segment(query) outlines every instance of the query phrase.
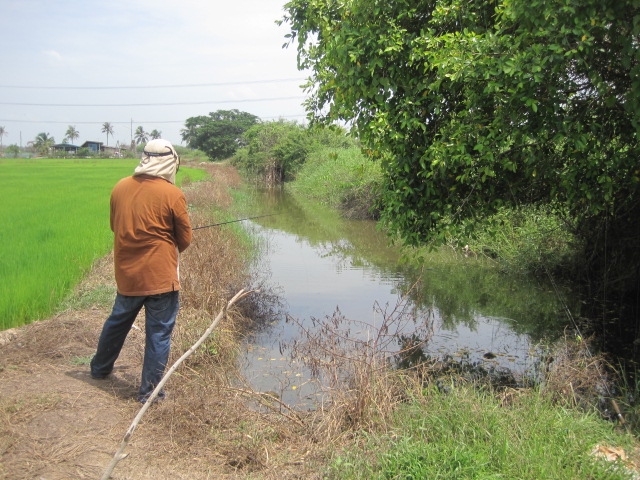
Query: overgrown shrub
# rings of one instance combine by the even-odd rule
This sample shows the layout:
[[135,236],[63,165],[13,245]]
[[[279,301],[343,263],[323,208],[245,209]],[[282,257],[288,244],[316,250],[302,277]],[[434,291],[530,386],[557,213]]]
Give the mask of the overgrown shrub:
[[346,148],[355,145],[356,140],[347,136],[343,128],[335,127],[318,127],[308,128],[293,122],[281,120],[256,125],[249,129],[243,136],[246,146],[238,150],[232,160],[232,164],[240,169],[247,175],[262,181],[268,185],[273,185],[292,180],[297,177],[299,171],[314,152],[325,147]]
[[577,248],[576,239],[572,233],[572,226],[559,211],[547,206],[528,206],[516,210],[504,209],[488,219],[483,230],[477,236],[475,240],[469,242],[471,251],[477,253],[483,253],[495,259],[504,271],[517,274],[538,274],[557,273],[570,268]]
[[302,195],[338,209],[348,218],[361,219],[369,218],[374,219],[378,217],[379,208],[378,199],[383,175],[379,164],[364,155],[359,147],[339,148],[325,147],[314,151],[296,176],[296,180],[289,185],[289,189],[296,194]]

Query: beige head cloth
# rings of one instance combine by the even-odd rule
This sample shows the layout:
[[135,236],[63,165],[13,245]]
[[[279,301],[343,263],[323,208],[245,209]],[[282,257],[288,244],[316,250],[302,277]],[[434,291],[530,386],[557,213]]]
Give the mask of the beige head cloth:
[[141,161],[134,171],[134,175],[149,175],[163,178],[174,184],[176,174],[179,164],[179,157],[171,143],[169,141],[161,139],[154,139],[146,144]]

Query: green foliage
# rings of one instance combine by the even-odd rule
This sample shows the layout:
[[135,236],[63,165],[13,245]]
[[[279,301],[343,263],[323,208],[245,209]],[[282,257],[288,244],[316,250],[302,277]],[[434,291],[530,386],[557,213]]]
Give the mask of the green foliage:
[[69,309],[78,310],[98,307],[107,308],[111,307],[117,291],[115,285],[99,285],[89,290],[83,291],[78,294],[73,292],[64,299],[59,306],[60,310],[65,310]]
[[640,175],[637,165],[640,147],[636,137],[640,126],[640,54],[637,45],[640,32],[640,14],[638,1],[588,0],[514,0],[496,1],[464,0],[402,0],[388,3],[381,0],[294,0],[287,3],[285,21],[291,25],[290,41],[297,42],[300,66],[312,70],[309,84],[314,87],[307,105],[319,121],[351,121],[372,153],[381,157],[387,174],[383,219],[411,244],[446,240],[450,235],[467,236],[478,221],[506,207],[553,202],[561,203],[580,225],[588,219],[622,215],[637,204]]
[[108,146],[109,142],[109,135],[113,136],[114,134],[114,128],[110,122],[104,122],[101,129],[101,132],[106,134],[106,143]]
[[183,147],[178,145],[174,145],[174,147],[179,156],[180,156],[181,162],[190,162],[190,161],[199,163],[207,160],[207,156],[203,151],[186,147]]
[[354,140],[347,137],[344,129],[336,127],[310,129],[294,122],[281,120],[258,124],[248,130],[243,136],[243,141],[247,146],[239,149],[232,162],[250,176],[263,179],[269,184],[276,184],[294,179],[298,171],[313,151],[326,146],[343,147],[354,144]]
[[69,125],[65,133],[65,137],[69,140],[69,142],[73,144],[76,139],[79,138],[79,133],[75,126]]
[[142,126],[138,126],[135,131],[134,134],[134,140],[137,146],[138,145],[142,145],[144,148],[144,144],[148,143],[149,137],[149,133],[145,132],[143,127]]
[[380,164],[364,155],[359,147],[354,146],[349,148],[322,147],[312,152],[294,181],[287,188],[298,196],[303,196],[338,209],[348,218],[376,218],[378,214],[380,188],[383,181],[383,175]]
[[90,365],[90,363],[93,357],[93,355],[89,356],[75,356],[70,360],[70,364],[73,365],[77,366],[82,365]]
[[47,155],[55,143],[55,139],[47,133],[41,131],[36,137],[33,145],[37,152],[41,155]]
[[238,150],[233,160],[234,164],[252,177],[265,178],[271,179],[273,183],[280,183],[291,178],[297,169],[304,161],[309,150],[310,143],[306,128],[294,122],[287,122],[282,120],[257,124],[247,130],[243,135],[244,147]]
[[254,115],[234,109],[229,111],[219,110],[206,116],[191,117],[186,120],[185,127],[181,132],[182,139],[189,147],[199,149],[205,152],[211,160],[224,160],[232,156],[240,145],[242,134],[255,124],[259,123],[259,118]]
[[597,444],[628,449],[632,446],[633,438],[614,431],[613,425],[592,415],[569,410],[553,405],[535,392],[521,393],[511,405],[500,405],[500,400],[471,388],[447,387],[447,394],[434,388],[426,390],[424,396],[408,403],[400,409],[393,425],[386,425],[387,434],[360,434],[352,451],[338,452],[330,473],[330,478],[339,479],[534,479],[631,479],[634,475],[619,462],[611,463],[597,458],[591,453]]
[[576,255],[581,250],[573,233],[573,224],[557,211],[546,207],[527,206],[513,210],[502,209],[488,219],[476,237],[468,242],[472,252],[490,255],[499,263],[503,271],[513,274],[539,274],[556,273],[564,269],[570,270]]
[[6,150],[7,153],[15,158],[17,158],[18,154],[20,153],[20,149],[16,144],[12,144],[7,147]]

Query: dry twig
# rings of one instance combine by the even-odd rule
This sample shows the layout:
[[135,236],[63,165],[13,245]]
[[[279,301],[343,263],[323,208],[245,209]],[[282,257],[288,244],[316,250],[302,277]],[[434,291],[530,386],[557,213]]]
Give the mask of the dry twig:
[[251,291],[245,292],[243,288],[235,295],[219,313],[209,327],[195,344],[186,351],[171,367],[163,377],[152,393],[147,402],[143,405],[125,434],[120,446],[101,478],[103,480],[108,480],[119,461],[129,455],[123,453],[133,433],[144,414],[153,402],[169,378],[183,361],[187,359],[208,337],[213,331],[221,319],[225,316],[228,309],[235,303],[241,299],[256,291]]

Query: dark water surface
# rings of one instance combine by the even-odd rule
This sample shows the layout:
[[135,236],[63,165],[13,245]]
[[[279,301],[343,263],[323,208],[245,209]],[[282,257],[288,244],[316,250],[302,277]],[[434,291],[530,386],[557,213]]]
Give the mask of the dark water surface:
[[309,370],[300,361],[291,359],[290,343],[301,338],[301,327],[318,332],[318,325],[337,317],[341,319],[337,328],[349,329],[349,334],[360,341],[377,339],[381,343],[380,326],[389,326],[394,338],[384,337],[386,351],[393,352],[413,341],[423,342],[421,354],[434,358],[449,356],[462,362],[496,371],[507,370],[519,375],[531,374],[536,365],[543,342],[558,335],[567,321],[564,297],[553,288],[531,281],[506,277],[488,264],[446,248],[425,258],[420,265],[408,266],[400,261],[400,251],[389,246],[387,236],[376,229],[374,222],[344,220],[332,211],[321,207],[302,204],[285,194],[273,192],[259,196],[256,203],[264,212],[279,214],[246,225],[256,239],[261,253],[255,267],[256,275],[264,279],[265,290],[277,296],[274,315],[248,338],[246,355],[243,360],[244,372],[254,389],[277,394],[285,403],[312,407],[321,396]]

